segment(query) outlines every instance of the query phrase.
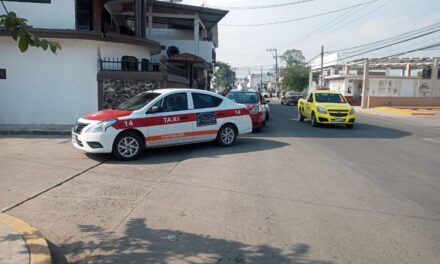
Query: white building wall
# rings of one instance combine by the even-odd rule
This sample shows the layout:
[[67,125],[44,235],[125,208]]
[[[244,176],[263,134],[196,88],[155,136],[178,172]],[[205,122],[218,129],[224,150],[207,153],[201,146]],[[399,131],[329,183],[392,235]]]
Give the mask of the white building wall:
[[[27,19],[29,24],[36,28],[63,29],[76,29],[75,20],[75,0],[52,0],[50,4],[39,3],[19,2],[13,2],[5,1],[4,3],[8,10],[16,13],[18,17],[22,17]],[[0,8],[0,14],[4,14],[3,8]]]
[[119,57],[123,55],[135,56],[139,58],[148,57],[149,53],[147,48],[125,44],[86,40],[59,40],[62,48],[57,55],[35,48],[30,48],[25,54],[19,51],[16,43],[9,37],[0,37],[0,68],[6,68],[7,80],[0,80],[0,124],[73,124],[81,115],[98,110],[97,85],[97,54],[99,46],[103,56]]
[[[166,39],[171,40],[194,40],[194,34],[192,30],[169,29],[166,28],[153,28],[151,36],[149,38],[153,39],[157,39],[166,40]],[[147,35],[148,33],[148,28],[147,30]]]
[[329,90],[333,91],[340,92],[344,95],[347,95],[348,93],[348,84],[347,86],[348,79],[335,79],[329,81]]

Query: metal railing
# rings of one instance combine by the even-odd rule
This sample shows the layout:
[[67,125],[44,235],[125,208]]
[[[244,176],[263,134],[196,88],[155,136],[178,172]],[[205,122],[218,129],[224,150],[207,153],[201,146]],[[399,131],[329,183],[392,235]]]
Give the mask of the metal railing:
[[159,63],[153,63],[146,59],[138,60],[132,57],[126,58],[104,58],[98,59],[98,71],[133,71],[154,72],[158,72],[160,71],[159,67]]

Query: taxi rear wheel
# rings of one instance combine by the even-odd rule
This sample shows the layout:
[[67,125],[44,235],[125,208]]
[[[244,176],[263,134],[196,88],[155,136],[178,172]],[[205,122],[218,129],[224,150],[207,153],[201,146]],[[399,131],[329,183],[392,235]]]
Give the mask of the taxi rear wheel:
[[226,125],[222,126],[218,132],[217,138],[216,141],[219,145],[225,147],[230,146],[234,144],[236,140],[237,134],[236,128],[233,125],[229,124],[224,124]]
[[142,139],[137,133],[131,132],[124,132],[118,136],[114,142],[113,153],[116,158],[123,161],[134,160],[140,157],[144,149],[144,144]]

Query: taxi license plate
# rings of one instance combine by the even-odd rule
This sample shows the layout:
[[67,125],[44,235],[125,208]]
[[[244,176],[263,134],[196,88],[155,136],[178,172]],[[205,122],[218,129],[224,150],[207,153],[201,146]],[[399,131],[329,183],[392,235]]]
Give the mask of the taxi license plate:
[[337,118],[336,117],[335,122],[344,122],[345,121],[344,118]]

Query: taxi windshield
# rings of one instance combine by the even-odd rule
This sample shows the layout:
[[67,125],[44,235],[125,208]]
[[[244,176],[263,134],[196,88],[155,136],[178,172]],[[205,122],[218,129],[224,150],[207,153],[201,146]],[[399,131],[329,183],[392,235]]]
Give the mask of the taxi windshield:
[[156,93],[149,92],[145,93],[139,94],[131,98],[114,108],[116,110],[130,110],[132,111],[141,109],[143,107],[160,95],[160,93]]
[[316,93],[315,96],[317,102],[326,103],[346,103],[346,101],[342,95],[341,94],[325,93]]
[[227,97],[228,98],[238,103],[253,104],[255,104],[259,102],[258,97],[256,93],[252,92],[232,92],[228,94]]

